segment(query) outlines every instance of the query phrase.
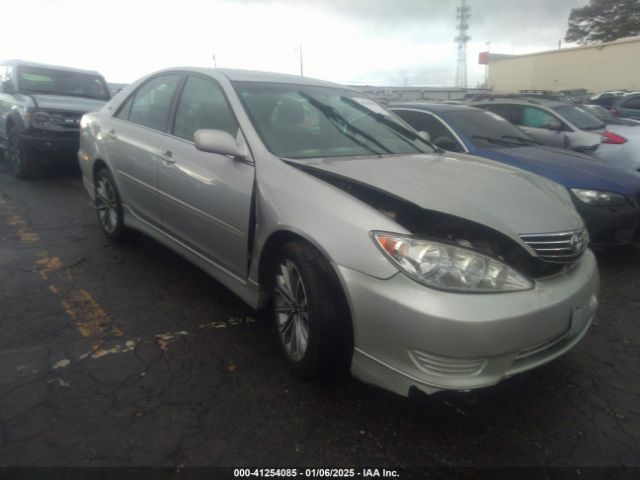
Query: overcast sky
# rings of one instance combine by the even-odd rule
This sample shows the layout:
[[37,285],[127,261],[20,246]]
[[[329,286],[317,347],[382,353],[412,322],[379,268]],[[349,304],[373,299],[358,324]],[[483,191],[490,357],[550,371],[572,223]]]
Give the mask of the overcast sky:
[[[299,74],[299,44],[302,48],[305,75],[343,83],[382,85],[454,85],[457,49],[454,43],[457,0],[110,0],[103,2],[80,0],[21,0],[4,3],[0,33],[0,59],[15,58],[98,70],[111,82],[130,82],[152,71],[171,66],[213,66],[213,54],[219,67],[264,70]],[[525,53],[556,48],[565,35],[570,9],[588,4],[586,0],[467,0],[472,9],[469,33],[472,38],[468,45],[469,86],[474,86],[484,78],[484,68],[477,65],[478,52],[486,50],[486,42],[490,41],[490,51],[497,53]]]

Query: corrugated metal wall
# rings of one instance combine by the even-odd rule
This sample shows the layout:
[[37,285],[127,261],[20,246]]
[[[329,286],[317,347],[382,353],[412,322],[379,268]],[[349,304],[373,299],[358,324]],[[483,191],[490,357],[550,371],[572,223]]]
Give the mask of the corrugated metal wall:
[[575,88],[586,88],[596,92],[613,89],[621,89],[640,90],[640,36],[594,46],[564,49],[520,56],[513,58],[491,62],[489,68],[489,85],[496,91],[514,91],[522,89],[542,89],[557,90]]

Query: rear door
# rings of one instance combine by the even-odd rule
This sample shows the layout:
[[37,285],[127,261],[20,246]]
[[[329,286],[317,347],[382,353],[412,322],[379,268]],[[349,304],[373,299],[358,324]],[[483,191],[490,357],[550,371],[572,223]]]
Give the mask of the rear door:
[[112,118],[104,135],[110,160],[125,202],[138,217],[157,226],[161,225],[161,216],[158,192],[158,172],[159,154],[166,140],[170,111],[183,76],[175,73],[156,76],[141,85],[124,103]]
[[175,110],[175,117],[171,130],[172,136],[166,141],[159,165],[159,190],[161,194],[163,217],[163,228],[192,249],[205,256],[227,271],[242,279],[246,278],[248,262],[248,243],[254,172],[253,163],[238,160],[222,155],[203,152],[196,149],[194,143],[194,132],[200,129],[211,129],[224,130],[242,142],[242,133],[221,86],[209,76],[191,75],[186,80]]

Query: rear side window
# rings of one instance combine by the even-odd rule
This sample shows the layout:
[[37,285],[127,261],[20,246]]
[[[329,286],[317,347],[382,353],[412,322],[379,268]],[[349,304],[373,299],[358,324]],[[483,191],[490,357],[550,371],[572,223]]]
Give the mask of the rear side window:
[[543,128],[550,129],[551,124],[555,117],[547,112],[541,109],[528,106],[524,108],[522,119],[522,125],[527,127],[536,128]]
[[176,74],[171,74],[153,78],[137,90],[125,103],[121,109],[117,112],[116,117],[129,120],[131,122],[150,128],[161,131],[165,130],[173,96],[181,77]]
[[632,109],[640,110],[640,95],[638,96],[632,97],[627,100],[623,101],[620,105],[621,108],[625,108]]
[[523,125],[522,119],[523,113],[523,105],[515,105],[497,104],[495,105],[483,105],[479,107],[489,111],[490,111],[504,118],[510,122],[516,125]]
[[178,105],[173,132],[177,136],[192,141],[195,132],[200,129],[213,129],[225,131],[236,137],[238,127],[234,117],[226,101],[225,95],[221,89],[214,81],[199,77],[189,77],[182,92]]
[[133,94],[129,96],[129,97],[126,101],[119,109],[115,116],[117,118],[123,119],[124,120],[128,120],[130,115],[131,107],[135,94]]
[[420,112],[405,110],[395,110],[394,112],[401,118],[418,131],[424,131],[428,133],[433,143],[439,145],[446,143],[449,150],[463,153],[464,149],[456,139],[454,135],[441,121],[430,114]]

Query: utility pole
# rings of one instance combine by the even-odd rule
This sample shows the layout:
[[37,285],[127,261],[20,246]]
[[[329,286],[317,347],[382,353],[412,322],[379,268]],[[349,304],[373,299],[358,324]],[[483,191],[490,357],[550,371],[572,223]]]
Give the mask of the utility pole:
[[217,62],[215,53],[213,54],[212,55],[213,62],[214,64],[214,68],[217,68]]
[[466,0],[461,0],[461,4],[457,9],[457,14],[456,18],[458,22],[457,26],[458,36],[454,39],[458,46],[458,54],[456,76],[456,87],[467,90],[467,42],[472,38],[467,34],[469,26],[468,23],[470,16],[470,7],[467,5]]
[[303,57],[302,48],[302,44],[300,44],[299,47],[299,56],[300,72],[300,76],[303,77]]

